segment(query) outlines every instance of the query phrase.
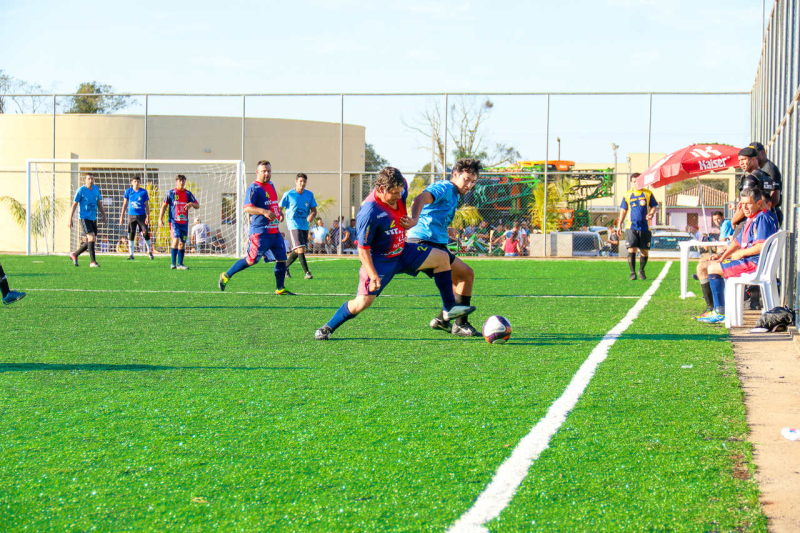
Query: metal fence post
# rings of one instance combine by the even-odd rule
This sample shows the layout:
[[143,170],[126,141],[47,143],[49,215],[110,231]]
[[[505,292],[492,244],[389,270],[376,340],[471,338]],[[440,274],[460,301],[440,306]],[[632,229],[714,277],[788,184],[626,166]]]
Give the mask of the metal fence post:
[[545,156],[544,179],[544,192],[542,228],[543,242],[543,256],[547,258],[547,211],[548,189],[548,177],[549,155],[549,142],[550,120],[550,94],[547,94],[546,103],[546,145]]
[[343,198],[343,175],[344,133],[344,96],[343,93],[340,97],[340,143],[339,166],[339,221],[337,250],[337,254],[342,255],[342,241],[343,225],[342,220],[343,208],[342,204]]
[[448,127],[449,95],[445,93],[445,109],[444,132],[444,147],[443,160],[442,179],[445,180],[447,179],[447,166],[446,162],[447,158],[448,140]]

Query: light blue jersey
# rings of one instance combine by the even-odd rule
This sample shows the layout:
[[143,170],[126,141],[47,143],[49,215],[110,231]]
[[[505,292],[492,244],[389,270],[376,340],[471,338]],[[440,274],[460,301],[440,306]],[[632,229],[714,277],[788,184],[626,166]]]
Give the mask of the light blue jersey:
[[459,197],[458,190],[450,180],[443,180],[430,185],[424,189],[434,197],[433,202],[424,206],[420,214],[417,224],[408,231],[407,238],[413,238],[446,245],[449,239],[447,229],[452,221],[458,205]]
[[289,230],[309,230],[309,223],[307,219],[311,209],[317,206],[313,193],[306,189],[302,193],[298,193],[295,188],[284,193],[279,206],[286,209],[286,215],[287,225]]
[[720,240],[726,240],[734,234],[734,230],[732,226],[731,221],[726,219],[722,223],[720,229]]
[[145,203],[149,201],[149,195],[146,189],[141,188],[137,191],[130,187],[124,192],[124,199],[128,199],[128,214],[134,216],[146,215]]
[[81,186],[76,193],[74,200],[74,202],[79,203],[79,218],[83,220],[97,220],[97,208],[98,202],[102,200],[100,190],[97,185],[93,185],[91,189],[90,189],[85,186]]

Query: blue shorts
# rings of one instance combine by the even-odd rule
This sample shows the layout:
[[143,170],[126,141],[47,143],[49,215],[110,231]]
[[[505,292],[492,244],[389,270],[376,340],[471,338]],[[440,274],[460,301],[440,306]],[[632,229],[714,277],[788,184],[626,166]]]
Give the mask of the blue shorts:
[[360,270],[360,278],[358,292],[359,295],[373,295],[377,296],[385,289],[396,274],[403,273],[415,276],[420,272],[418,269],[425,261],[430,254],[433,248],[431,246],[407,243],[399,256],[387,259],[382,259],[373,257],[373,263],[381,281],[381,286],[377,291],[369,292],[369,277],[363,265]]
[[179,239],[180,242],[185,243],[187,239],[188,233],[188,224],[179,224],[174,222],[170,222],[170,234],[173,239]]
[[284,240],[280,233],[271,234],[267,233],[262,233],[258,234],[251,234],[246,259],[247,263],[250,265],[257,263],[260,259],[264,258],[265,262],[272,261],[285,261],[287,259]]
[[728,278],[741,276],[743,274],[755,272],[758,267],[758,262],[759,256],[751,256],[744,258],[735,260],[727,259],[720,263],[724,278]]

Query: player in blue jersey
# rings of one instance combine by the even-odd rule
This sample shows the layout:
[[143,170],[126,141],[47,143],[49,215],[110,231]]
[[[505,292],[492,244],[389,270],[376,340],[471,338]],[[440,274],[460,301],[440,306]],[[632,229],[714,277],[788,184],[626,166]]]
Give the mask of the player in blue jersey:
[[126,190],[123,197],[124,198],[122,208],[120,212],[120,225],[124,226],[124,215],[127,207],[128,217],[129,219],[128,224],[129,261],[134,259],[134,242],[136,235],[137,227],[141,233],[147,250],[152,261],[154,257],[150,240],[149,217],[149,195],[146,189],[140,187],[140,176],[134,175],[131,180],[131,187]]
[[630,280],[637,280],[636,261],[637,250],[641,256],[638,276],[642,280],[646,280],[645,267],[648,260],[651,238],[651,234],[648,223],[655,218],[658,204],[652,192],[647,189],[637,189],[634,183],[640,174],[635,172],[630,178],[633,188],[626,192],[620,205],[620,213],[617,223],[617,233],[621,233],[622,225],[625,221],[626,244],[628,251],[628,262],[630,270]]
[[238,272],[251,266],[263,258],[265,262],[275,260],[276,295],[295,295],[284,287],[286,268],[286,251],[285,244],[278,227],[283,218],[275,188],[271,180],[271,165],[269,161],[263,160],[257,164],[256,180],[248,188],[245,194],[244,205],[244,212],[250,215],[249,247],[246,257],[239,260],[226,272],[221,273],[218,282],[219,289],[224,291],[231,277]]
[[405,245],[405,231],[415,223],[407,214],[405,200],[407,196],[407,185],[400,171],[392,167],[386,167],[379,172],[375,188],[360,207],[356,221],[358,253],[361,264],[358,292],[355,298],[344,303],[327,323],[315,332],[316,340],[328,340],[333,332],[345,322],[351,319],[370,306],[397,273],[403,273],[415,276],[421,271],[432,269],[434,280],[442,298],[445,320],[468,315],[476,309],[471,306],[457,305],[453,293],[449,257],[441,250],[423,244]]
[[168,222],[170,226],[171,244],[171,269],[185,270],[189,268],[184,265],[185,245],[188,234],[189,208],[199,209],[199,203],[193,194],[185,188],[186,176],[179,174],[176,178],[176,187],[168,192],[162,205],[159,215],[159,227],[164,227],[164,212],[169,210]]
[[317,216],[317,203],[312,192],[305,189],[307,181],[307,174],[300,173],[296,175],[295,188],[284,193],[279,206],[286,210],[286,219],[289,232],[289,240],[291,248],[286,265],[287,276],[291,277],[288,270],[292,263],[298,258],[305,273],[305,279],[313,279],[307,264],[305,253],[308,242],[309,223]]
[[72,229],[74,212],[79,205],[79,218],[86,241],[82,241],[78,249],[70,254],[70,258],[75,266],[79,266],[77,257],[88,249],[91,260],[90,267],[100,267],[96,260],[95,247],[97,236],[97,215],[98,209],[103,217],[103,223],[108,222],[102,201],[102,196],[99,188],[94,182],[94,175],[88,172],[84,178],[84,186],[80,187],[76,193],[69,217],[68,227]]
[[[407,243],[430,245],[443,251],[448,255],[452,272],[453,288],[456,304],[470,306],[475,272],[446,248],[449,239],[447,229],[452,221],[458,206],[459,199],[473,189],[480,172],[481,162],[475,159],[461,159],[454,165],[450,181],[434,182],[413,200],[411,208],[411,217],[416,223],[407,233]],[[443,330],[459,336],[482,336],[470,323],[466,316],[457,318],[452,325],[441,314],[430,322],[430,328]]]
[[14,291],[9,289],[9,284],[1,263],[0,266],[0,295],[2,295],[2,300],[4,305],[10,304],[22,299],[26,296],[26,292]]

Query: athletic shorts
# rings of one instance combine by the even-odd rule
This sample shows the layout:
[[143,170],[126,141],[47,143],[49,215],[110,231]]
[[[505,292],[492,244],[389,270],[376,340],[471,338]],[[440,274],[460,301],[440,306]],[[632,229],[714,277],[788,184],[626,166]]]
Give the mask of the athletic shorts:
[[149,239],[149,226],[145,223],[146,215],[129,215],[128,232],[129,241],[135,239],[137,226],[145,238],[145,239]]
[[646,250],[650,250],[651,236],[651,231],[647,230],[638,230],[626,229],[625,231],[627,248],[637,248]]
[[299,248],[308,246],[308,230],[297,229],[289,230],[289,238],[290,246],[292,250]]
[[81,225],[83,229],[84,234],[88,235],[91,234],[98,234],[97,225],[97,220],[81,219]]
[[170,234],[173,239],[179,239],[180,242],[185,243],[187,239],[188,233],[188,224],[179,224],[171,221],[170,226]]
[[758,262],[751,259],[759,256],[749,256],[751,257],[734,260],[728,259],[720,263],[724,278],[738,277],[743,274],[751,273],[756,271],[758,266]]
[[283,237],[278,233],[273,234],[263,233],[258,234],[251,234],[250,237],[247,255],[245,258],[249,265],[253,265],[263,258],[265,262],[274,261],[286,261],[286,252]]
[[448,249],[446,244],[432,242],[432,241],[423,240],[421,239],[411,238],[406,240],[407,243],[427,245],[444,251],[448,254],[450,263],[451,264],[455,261],[456,257],[452,252]]
[[416,244],[409,245],[408,242],[399,256],[388,259],[380,259],[373,256],[373,263],[381,281],[381,286],[377,291],[369,292],[369,277],[366,269],[362,266],[360,270],[360,275],[358,291],[358,295],[373,295],[377,296],[385,289],[396,274],[400,273],[404,273],[415,277],[420,271],[418,269],[425,261],[432,251],[432,247]]

